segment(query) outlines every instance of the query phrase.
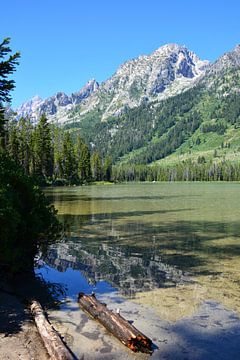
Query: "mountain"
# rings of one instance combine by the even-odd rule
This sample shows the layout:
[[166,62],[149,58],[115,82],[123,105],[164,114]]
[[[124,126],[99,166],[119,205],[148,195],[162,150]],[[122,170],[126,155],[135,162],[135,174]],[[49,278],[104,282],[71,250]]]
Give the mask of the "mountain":
[[33,97],[32,99],[22,104],[16,111],[19,117],[27,117],[25,116],[31,117],[33,121],[37,121],[38,118],[44,113],[53,121],[59,122],[61,123],[65,121],[66,112],[73,108],[85,100],[98,89],[99,85],[94,78],[92,79],[79,91],[68,96],[63,92],[59,92],[55,95],[45,100],[42,99],[38,96]]
[[[204,73],[193,78],[190,86],[177,94],[163,98],[159,98],[159,94],[155,94],[150,101],[142,102],[136,107],[125,109],[124,113],[117,116],[112,116],[102,121],[104,114],[100,107],[95,113],[92,111],[84,116],[75,113],[75,122],[65,125],[65,129],[70,128],[81,133],[84,138],[93,146],[99,150],[103,157],[110,155],[116,164],[151,164],[157,162],[164,165],[188,160],[197,161],[208,161],[237,160],[240,155],[240,46],[236,46],[234,50],[225,54],[212,64],[204,67]],[[95,94],[88,99],[87,103],[93,98],[98,97],[104,83]],[[169,91],[169,86],[160,96]],[[181,74],[180,79],[185,80]]]
[[[175,108],[170,117],[179,117],[174,122],[172,128],[164,134],[166,139],[166,146],[162,135],[154,144],[148,145],[148,151],[145,147],[137,154],[133,155],[131,159],[139,162],[141,158],[140,152],[145,155],[146,163],[158,160],[163,164],[176,164],[176,162],[185,162],[189,160],[197,162],[202,159],[206,162],[211,161],[217,162],[224,161],[238,161],[240,153],[240,46],[238,45],[231,51],[226,53],[209,66],[205,75],[195,87],[181,95],[177,96],[169,102],[170,108],[175,104]],[[166,118],[166,122],[170,125],[169,116],[164,109],[162,116]],[[165,147],[165,152],[159,151],[159,147]],[[146,159],[147,154],[151,153],[150,158]]]
[[226,161],[237,161],[240,157],[240,44],[231,51],[226,53],[211,64],[198,58],[195,54],[184,47],[174,44],[168,44],[158,49],[150,55],[145,55],[129,61],[120,66],[114,75],[100,85],[96,83],[85,96],[80,96],[80,101],[73,101],[73,95],[69,97],[62,93],[42,102],[38,98],[22,108],[30,108],[29,114],[38,114],[48,107],[48,103],[56,105],[53,114],[49,110],[49,117],[53,122],[61,123],[64,129],[71,129],[73,137],[79,132],[91,147],[98,150],[103,157],[110,155],[114,163],[122,166],[134,164],[160,164],[168,166],[191,161],[198,163]]
[[175,44],[169,44],[159,48],[150,55],[144,55],[129,61],[120,66],[114,75],[100,86],[97,92],[93,95],[83,104],[79,107],[77,115],[73,120],[77,120],[86,114],[97,109],[101,116],[101,122],[112,116],[118,116],[125,112],[127,109],[136,107],[144,103],[156,100],[161,100],[181,92],[192,86],[196,81],[200,77],[204,74],[208,65],[208,61],[201,61],[193,52],[189,51],[186,47]]
[[213,74],[218,75],[226,71],[226,69],[232,68],[235,69],[240,67],[240,44],[238,44],[232,51],[228,52],[227,52],[209,67],[208,71],[208,75]]
[[205,72],[208,65],[208,61],[201,61],[193,52],[189,51],[186,47],[175,44],[169,44],[159,48],[150,55],[144,55],[132,60],[128,61],[121,65],[114,75],[99,86],[95,80],[91,80],[86,86],[77,93],[68,96],[61,92],[45,100],[35,97],[28,102],[23,104],[17,111],[20,116],[28,115],[35,119],[44,112],[48,115],[51,121],[65,124],[80,121],[86,117],[95,116],[96,111],[102,122],[113,116],[118,116],[126,112],[127,109],[133,108],[148,102],[161,100],[179,93],[191,87]]

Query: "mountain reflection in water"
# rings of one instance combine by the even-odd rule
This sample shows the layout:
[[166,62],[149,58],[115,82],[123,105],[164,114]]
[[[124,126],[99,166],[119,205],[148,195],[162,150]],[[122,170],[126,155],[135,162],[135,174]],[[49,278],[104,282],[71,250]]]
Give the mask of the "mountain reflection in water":
[[109,282],[113,287],[118,289],[122,294],[130,296],[139,291],[148,291],[160,287],[171,286],[189,281],[182,271],[161,261],[161,257],[150,251],[145,253],[144,256],[140,253],[136,253],[136,248],[116,246],[111,246],[107,243],[99,244],[92,244],[92,247],[85,243],[75,241],[67,241],[69,242],[55,246],[51,246],[45,259],[46,264],[59,271],[64,272],[69,268],[76,270],[80,270],[82,275],[86,278],[89,284],[95,285],[102,280]]
[[[188,284],[201,278],[201,282],[209,283],[209,277],[224,278],[228,277],[230,283],[232,279],[238,279],[239,270],[235,266],[240,260],[240,226],[239,222],[240,212],[240,193],[238,184],[184,183],[177,184],[161,183],[159,184],[134,184],[48,189],[46,193],[58,209],[60,220],[64,223],[66,230],[66,237],[64,241],[49,248],[44,260],[49,272],[54,269],[54,276],[72,269],[79,272],[79,277],[90,284],[92,289],[100,284],[109,285],[108,289],[118,289],[123,295],[132,296],[136,293],[149,291],[160,288],[170,288],[180,284]],[[74,287],[74,280],[67,278],[68,285]],[[39,272],[44,271],[44,263]],[[76,293],[80,291],[78,282]]]

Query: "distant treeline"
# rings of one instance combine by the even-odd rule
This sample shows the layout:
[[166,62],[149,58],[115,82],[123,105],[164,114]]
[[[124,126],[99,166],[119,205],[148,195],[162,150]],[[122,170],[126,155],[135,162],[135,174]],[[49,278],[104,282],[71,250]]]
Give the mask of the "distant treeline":
[[199,159],[198,162],[189,161],[167,166],[159,165],[150,166],[142,165],[128,165],[113,166],[112,171],[112,180],[117,182],[118,181],[122,182],[127,181],[240,181],[240,163],[234,163],[227,161],[205,163]]
[[29,119],[22,118],[18,121],[9,122],[6,140],[6,148],[10,156],[19,164],[23,167],[25,174],[33,176],[37,179],[39,184],[44,185],[48,184],[57,185],[61,185],[74,184],[78,185],[95,181],[111,181],[115,182],[136,181],[240,181],[240,163],[235,163],[224,160],[218,162],[213,160],[206,162],[205,157],[200,157],[195,161],[190,160],[172,165],[142,165],[126,163],[127,164],[112,165],[112,159],[108,156],[103,160],[98,151],[89,148],[79,134],[61,129],[48,123],[46,116],[42,115],[37,125],[34,126]]
[[22,166],[26,174],[35,177],[41,185],[50,184],[56,185],[73,184],[80,184],[103,180],[108,181],[111,179],[111,170],[112,166],[110,157],[106,157],[104,162],[97,151],[90,152],[89,147],[79,135],[74,138],[69,131],[64,131],[60,128],[49,124],[45,115],[42,115],[37,125],[34,126],[29,119],[22,118],[17,121],[12,121],[8,123],[8,127],[6,134],[5,147],[8,153],[16,162]]

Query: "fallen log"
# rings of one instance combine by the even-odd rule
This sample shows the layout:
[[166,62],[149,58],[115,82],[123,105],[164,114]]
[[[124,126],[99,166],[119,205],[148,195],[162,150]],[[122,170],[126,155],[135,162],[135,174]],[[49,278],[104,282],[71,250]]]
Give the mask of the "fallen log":
[[74,360],[75,358],[71,352],[66,346],[56,331],[47,319],[41,306],[40,303],[34,300],[30,305],[30,309],[38,330],[41,337],[49,355],[52,360]]
[[152,341],[121,316],[119,312],[114,312],[108,309],[106,305],[100,302],[96,299],[95,295],[86,295],[83,293],[79,293],[78,297],[78,301],[81,308],[91,315],[95,319],[96,319],[110,332],[117,338],[125,345],[130,349],[135,352],[141,352],[150,354],[153,352],[152,347]]

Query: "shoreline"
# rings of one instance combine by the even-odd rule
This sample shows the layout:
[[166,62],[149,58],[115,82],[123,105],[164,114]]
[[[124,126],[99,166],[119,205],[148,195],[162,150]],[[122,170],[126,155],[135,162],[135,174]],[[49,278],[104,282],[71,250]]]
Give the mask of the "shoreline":
[[[127,320],[131,320],[136,327],[152,339],[154,344],[154,351],[150,359],[177,359],[181,360],[186,359],[203,360],[207,358],[219,360],[233,359],[237,358],[239,351],[240,319],[236,312],[227,309],[219,303],[210,300],[202,302],[194,313],[189,316],[184,316],[176,321],[168,321],[158,316],[154,309],[125,298],[114,292],[103,295],[97,295],[100,301],[107,303],[108,307],[113,310],[120,309],[121,313]],[[63,303],[60,309],[48,310],[48,316],[51,323],[77,357],[77,359],[98,360],[124,359],[143,360],[149,359],[149,355],[138,353],[133,353],[112,336],[96,321],[88,317],[79,307],[76,299],[68,298]],[[31,316],[24,306],[16,297],[0,292],[0,356],[1,360],[50,360],[48,356]]]
[[15,360],[19,359],[24,360],[50,360],[33,320],[29,312],[26,308],[16,296],[0,291],[0,360]]

